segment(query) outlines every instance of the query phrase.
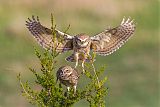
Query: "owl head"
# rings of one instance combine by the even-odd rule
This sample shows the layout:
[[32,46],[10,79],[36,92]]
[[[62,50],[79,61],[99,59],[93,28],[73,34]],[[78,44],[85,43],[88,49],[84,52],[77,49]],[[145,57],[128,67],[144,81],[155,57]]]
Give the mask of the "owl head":
[[89,36],[83,33],[76,35],[75,38],[75,43],[80,47],[87,47],[91,41]]
[[57,77],[63,79],[68,78],[69,74],[70,76],[73,71],[73,69],[69,66],[63,66],[61,67],[60,67],[57,73]]

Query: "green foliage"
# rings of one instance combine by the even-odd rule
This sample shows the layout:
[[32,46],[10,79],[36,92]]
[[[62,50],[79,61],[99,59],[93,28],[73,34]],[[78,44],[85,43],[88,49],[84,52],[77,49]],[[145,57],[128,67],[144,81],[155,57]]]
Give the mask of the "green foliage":
[[[19,81],[20,85],[22,89],[22,95],[26,97],[31,104],[43,107],[70,107],[81,100],[85,100],[89,103],[90,107],[105,107],[105,101],[104,99],[107,94],[107,89],[104,85],[107,79],[107,77],[101,80],[99,80],[99,78],[103,73],[106,67],[102,67],[97,70],[94,67],[93,62],[89,63],[84,66],[86,66],[85,73],[80,75],[85,75],[85,77],[89,79],[88,83],[85,85],[83,89],[77,89],[77,91],[75,95],[73,89],[70,90],[72,91],[67,92],[62,88],[61,84],[58,84],[55,77],[57,62],[55,59],[59,54],[54,50],[50,51],[46,50],[45,52],[41,54],[37,49],[35,49],[35,53],[38,58],[40,62],[41,67],[40,71],[34,70],[36,69],[29,68],[36,78],[35,83],[35,85],[39,85],[41,88],[39,91],[34,89],[29,85],[28,81],[24,83],[23,84],[20,73],[17,77]],[[55,36],[56,38],[54,31],[55,27],[53,27],[53,15],[51,15],[52,28],[53,34],[53,40]],[[92,59],[94,59],[95,55],[94,53]]]
[[57,61],[53,59],[59,54],[51,54],[47,51],[46,51],[42,54],[40,54],[36,49],[35,52],[40,61],[41,65],[41,69],[39,70],[43,73],[39,74],[41,73],[38,74],[39,71],[33,70],[35,69],[30,68],[30,71],[35,75],[36,79],[35,83],[41,86],[42,87],[40,91],[37,91],[31,88],[29,85],[28,81],[24,83],[22,83],[20,74],[17,76],[19,80],[21,88],[22,88],[22,95],[26,97],[30,103],[36,105],[44,107],[69,107],[81,100],[84,99],[89,102],[90,107],[105,107],[105,104],[104,99],[107,94],[107,90],[105,86],[104,88],[104,85],[107,79],[107,77],[98,82],[97,80],[97,76],[99,77],[103,72],[105,70],[104,67],[101,67],[97,72],[96,70],[96,74],[93,72],[94,68],[93,69],[92,64],[86,64],[85,74],[82,74],[87,78],[89,78],[89,81],[83,90],[78,89],[76,94],[74,96],[74,94],[73,90],[72,90],[66,94],[64,89],[62,88],[61,84],[57,84],[56,81],[56,79],[54,73],[56,72],[55,69],[57,62]]

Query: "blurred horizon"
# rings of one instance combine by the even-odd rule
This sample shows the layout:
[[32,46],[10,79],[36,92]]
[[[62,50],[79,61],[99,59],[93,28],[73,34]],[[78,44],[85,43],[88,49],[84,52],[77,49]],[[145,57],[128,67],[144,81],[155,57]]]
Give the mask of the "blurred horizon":
[[[110,27],[115,27],[119,25],[124,16],[126,17],[131,17],[137,24],[135,33],[127,43],[114,53],[108,56],[98,56],[97,54],[95,65],[97,68],[104,64],[107,66],[105,74],[110,78],[105,87],[109,87],[109,95],[106,99],[106,106],[113,107],[157,107],[160,99],[158,99],[159,79],[159,36],[160,32],[159,23],[159,1],[157,0],[109,0],[69,0],[71,1],[63,0],[38,0],[34,1],[30,0],[1,0],[0,7],[0,50],[1,48],[0,57],[0,107],[34,107],[28,103],[26,99],[20,95],[21,90],[16,77],[19,72],[21,72],[23,81],[29,80],[29,82],[33,83],[35,79],[27,67],[32,67],[38,70],[40,67],[39,62],[34,53],[34,47],[38,48],[40,51],[44,51],[36,42],[24,24],[28,17],[32,17],[32,15],[39,16],[41,23],[47,27],[51,27],[50,15],[53,13],[57,28],[61,31],[65,31],[69,24],[70,27],[67,33],[74,35],[81,33],[85,33],[92,36]],[[72,52],[68,52],[58,56],[57,59],[59,64],[69,64],[74,65],[74,63],[69,63],[63,60]],[[87,107],[87,104],[82,101],[75,105],[75,107]],[[81,89],[84,85],[79,85]],[[81,80],[80,83],[85,82]]]

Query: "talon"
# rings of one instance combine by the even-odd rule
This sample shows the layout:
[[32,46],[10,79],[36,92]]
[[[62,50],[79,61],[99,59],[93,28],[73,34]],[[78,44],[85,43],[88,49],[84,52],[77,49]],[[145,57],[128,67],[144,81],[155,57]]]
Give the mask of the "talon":
[[74,90],[74,94],[76,94],[76,86],[77,85],[73,86]]
[[70,87],[67,87],[67,91],[69,92],[70,91]]
[[84,62],[82,62],[82,72],[85,73],[84,66]]
[[76,62],[75,69],[78,65],[78,63]]
[[82,74],[86,73],[85,72],[84,68],[83,67]]

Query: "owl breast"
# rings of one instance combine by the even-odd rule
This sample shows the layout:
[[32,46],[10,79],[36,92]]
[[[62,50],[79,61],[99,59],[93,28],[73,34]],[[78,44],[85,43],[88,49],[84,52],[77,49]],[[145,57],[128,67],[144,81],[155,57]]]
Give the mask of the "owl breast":
[[90,46],[89,45],[86,47],[75,47],[73,48],[74,52],[76,52],[80,54],[86,54],[90,52]]
[[79,53],[84,53],[82,54],[89,53],[90,52],[90,48],[91,42],[88,42],[86,46],[81,45],[83,46],[76,44],[75,40],[73,43],[74,44],[73,47],[73,51]]

